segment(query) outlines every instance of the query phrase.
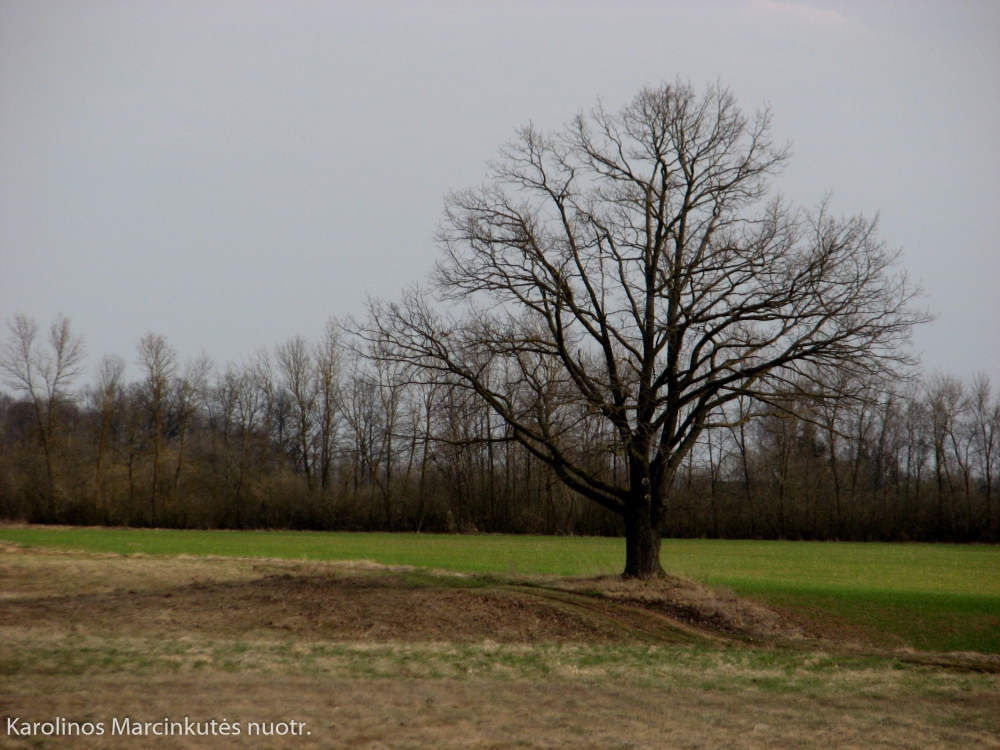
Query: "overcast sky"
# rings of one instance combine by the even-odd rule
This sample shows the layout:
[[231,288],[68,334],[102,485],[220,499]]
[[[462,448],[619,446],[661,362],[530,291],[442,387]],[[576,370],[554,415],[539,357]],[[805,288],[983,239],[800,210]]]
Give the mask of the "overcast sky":
[[135,342],[147,331],[163,333],[185,358],[205,350],[220,364],[298,334],[317,336],[328,317],[362,313],[366,296],[389,297],[425,277],[439,251],[432,240],[446,192],[482,183],[486,163],[523,123],[555,129],[599,98],[615,110],[644,85],[685,78],[700,88],[717,80],[731,88],[746,111],[770,104],[777,139],[793,142],[793,159],[775,187],[794,203],[813,207],[829,191],[837,213],[881,214],[881,237],[904,251],[904,266],[926,289],[925,305],[939,317],[914,336],[926,369],[963,375],[985,371],[1000,388],[1000,3],[992,2],[530,2],[136,2],[0,0],[0,322],[22,311],[46,325],[62,311],[84,335],[92,367],[105,352],[135,360]]

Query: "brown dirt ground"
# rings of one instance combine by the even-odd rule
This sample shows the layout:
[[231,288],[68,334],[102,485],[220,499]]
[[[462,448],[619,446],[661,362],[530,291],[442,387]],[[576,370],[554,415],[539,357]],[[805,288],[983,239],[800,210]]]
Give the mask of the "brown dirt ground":
[[189,630],[222,634],[241,633],[248,637],[285,632],[313,639],[471,643],[488,639],[498,642],[713,642],[730,636],[752,643],[803,638],[801,626],[761,605],[678,578],[648,583],[624,582],[617,577],[563,579],[539,577],[494,579],[358,563],[318,563],[198,558],[155,558],[67,553],[49,550],[29,550],[0,542],[0,627],[28,623],[85,633],[122,632],[147,635]]
[[166,559],[71,554],[5,545],[0,560],[0,627],[32,623],[36,627],[67,629],[83,634],[118,633],[167,636],[178,631],[250,637],[287,634],[326,641],[379,641],[476,643],[488,639],[501,643],[713,641],[722,634],[762,638],[784,635],[773,612],[733,598],[722,600],[703,587],[680,581],[663,582],[641,597],[640,590],[612,578],[498,580],[375,565],[183,558]]
[[[36,627],[69,628],[80,634],[121,633],[167,636],[179,632],[197,631],[207,636],[240,634],[248,639],[278,634],[323,641],[379,641],[476,643],[488,639],[503,643],[574,642],[628,642],[646,639],[640,625],[634,628],[620,618],[624,608],[604,602],[595,611],[516,588],[437,588],[419,584],[405,574],[338,571],[327,574],[267,574],[250,581],[196,582],[138,590],[134,588],[106,592],[8,598],[0,611],[0,627],[32,623]],[[664,618],[664,630],[674,625]]]

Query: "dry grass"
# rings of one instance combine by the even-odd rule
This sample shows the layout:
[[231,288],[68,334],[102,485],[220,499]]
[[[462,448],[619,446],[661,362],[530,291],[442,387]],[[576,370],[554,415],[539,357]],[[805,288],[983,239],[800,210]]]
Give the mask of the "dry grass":
[[[88,679],[86,685],[69,677],[46,677],[8,682],[4,689],[3,714],[40,717],[66,716],[110,723],[110,717],[228,719],[246,726],[248,721],[303,721],[311,735],[269,743],[243,735],[239,739],[157,738],[156,747],[172,748],[217,746],[329,748],[584,748],[815,747],[860,748],[997,747],[995,696],[974,694],[946,702],[937,697],[889,696],[873,700],[869,695],[845,693],[821,698],[756,691],[651,688],[619,683],[605,684],[572,681],[408,680],[335,679],[314,677],[211,674],[196,677],[100,675]],[[152,740],[99,738],[72,738],[72,746],[86,748],[145,746]],[[34,742],[3,736],[0,748],[34,747]]]
[[[17,738],[0,731],[0,747],[210,747],[437,748],[1000,747],[1000,675],[903,662],[900,658],[828,649],[778,613],[728,594],[676,579],[647,586],[610,579],[503,579],[447,575],[371,565],[199,558],[152,558],[35,551],[7,545],[0,552],[0,716],[43,721],[59,716],[110,723],[112,718],[217,720],[306,722],[310,736],[262,740],[258,738]],[[747,641],[767,641],[769,648],[748,647]]]
[[757,602],[739,597],[729,589],[712,588],[687,579],[671,576],[664,579],[651,581],[626,581],[617,576],[553,579],[545,584],[556,589],[583,593],[609,600],[661,612],[691,626],[726,636],[734,636],[749,642],[792,640],[804,639],[807,635],[800,624]]

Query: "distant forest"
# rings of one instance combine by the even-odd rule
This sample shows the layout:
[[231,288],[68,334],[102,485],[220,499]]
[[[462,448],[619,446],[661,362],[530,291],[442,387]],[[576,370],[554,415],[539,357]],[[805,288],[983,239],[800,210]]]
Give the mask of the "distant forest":
[[[318,342],[297,337],[271,349],[261,349],[240,363],[217,367],[205,356],[183,363],[163,335],[147,334],[135,349],[141,379],[128,383],[124,359],[108,355],[99,362],[93,382],[82,384],[84,348],[64,317],[42,332],[34,321],[20,315],[12,321],[0,364],[7,392],[0,392],[0,518],[27,522],[185,528],[358,530],[605,535],[623,534],[622,519],[569,490],[548,467],[529,454],[478,397],[453,383],[392,364],[331,322]],[[851,398],[818,398],[815,384],[760,402],[736,402],[687,458],[669,491],[664,535],[674,537],[964,541],[1000,541],[1000,400],[983,375],[967,381],[946,374],[889,385],[837,384],[836,391]],[[610,478],[627,470],[614,434],[582,412],[574,427],[579,453]]]

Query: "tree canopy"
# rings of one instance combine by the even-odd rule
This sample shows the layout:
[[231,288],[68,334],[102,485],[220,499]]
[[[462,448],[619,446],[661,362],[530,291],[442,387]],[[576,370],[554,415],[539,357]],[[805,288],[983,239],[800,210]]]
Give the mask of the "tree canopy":
[[[716,84],[699,96],[690,84],[679,82],[644,89],[617,114],[598,106],[552,134],[527,125],[501,151],[484,186],[449,195],[439,235],[444,251],[428,290],[412,290],[396,303],[375,303],[361,335],[386,342],[383,356],[407,362],[476,394],[510,427],[513,437],[544,462],[572,489],[624,517],[627,543],[626,575],[641,577],[659,574],[659,526],[670,485],[680,464],[705,430],[728,421],[724,406],[743,395],[764,401],[832,371],[881,378],[909,362],[905,347],[912,326],[925,316],[911,306],[916,290],[897,267],[898,253],[878,237],[875,219],[834,217],[825,203],[812,212],[794,208],[771,192],[771,181],[789,157],[788,147],[773,144],[769,111],[746,117],[728,90]],[[615,481],[582,450],[581,432],[603,428],[629,465],[625,480]]]

